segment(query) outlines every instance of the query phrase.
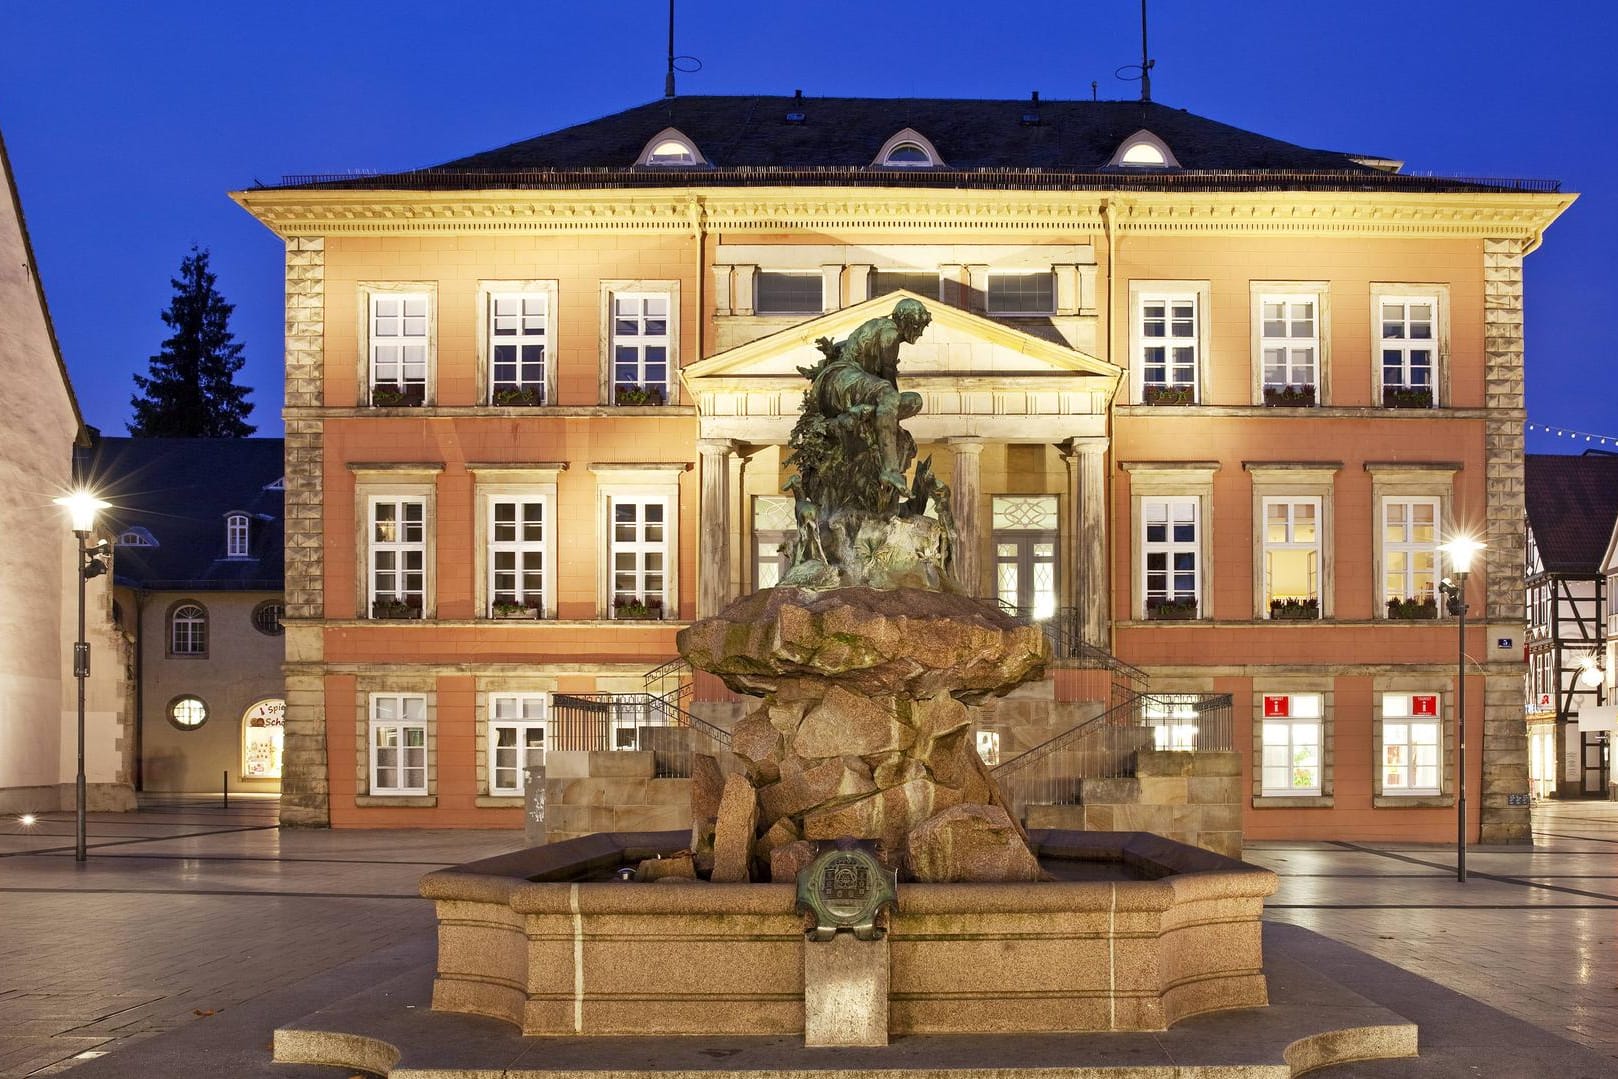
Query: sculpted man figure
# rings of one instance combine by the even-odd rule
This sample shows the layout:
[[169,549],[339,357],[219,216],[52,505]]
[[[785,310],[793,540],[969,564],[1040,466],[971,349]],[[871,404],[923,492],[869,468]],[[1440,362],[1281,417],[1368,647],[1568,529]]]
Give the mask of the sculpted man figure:
[[891,315],[864,322],[838,345],[823,344],[827,358],[815,373],[810,396],[819,413],[829,418],[863,410],[873,410],[882,472],[881,481],[903,493],[909,490],[899,443],[899,422],[920,412],[923,403],[919,394],[897,390],[899,345],[915,343],[932,319],[924,304],[912,299],[900,300]]

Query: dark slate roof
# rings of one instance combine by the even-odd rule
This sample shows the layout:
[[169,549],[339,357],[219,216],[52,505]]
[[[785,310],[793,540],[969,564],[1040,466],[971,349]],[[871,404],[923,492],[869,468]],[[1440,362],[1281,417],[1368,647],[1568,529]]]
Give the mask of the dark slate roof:
[[[1195,189],[1469,189],[1478,183],[1396,175],[1367,166],[1346,153],[1311,149],[1241,129],[1155,102],[838,98],[771,96],[692,96],[660,100],[430,168],[378,176],[287,177],[286,186],[375,189],[765,185],[769,184],[1031,188],[1181,187]],[[907,127],[931,141],[947,167],[938,169],[871,169],[884,143]],[[647,142],[670,126],[693,141],[712,168],[633,167]],[[1104,169],[1124,140],[1144,127],[1165,142],[1181,169]],[[788,113],[802,113],[802,123],[787,122]],[[1023,122],[1028,114],[1037,114],[1037,125]]]
[[[283,491],[264,489],[283,477],[283,440],[271,439],[102,437],[77,454],[78,473],[84,483],[112,505],[103,515],[104,528],[113,537],[135,526],[149,530],[158,547],[117,546],[113,560],[117,583],[149,590],[196,590],[281,591],[283,587]],[[226,559],[226,515],[236,510],[249,516],[249,558]]]
[[1590,454],[1581,456],[1559,455],[1527,455],[1525,459],[1525,499],[1528,522],[1547,572],[1585,576],[1597,575],[1618,518],[1618,455]]

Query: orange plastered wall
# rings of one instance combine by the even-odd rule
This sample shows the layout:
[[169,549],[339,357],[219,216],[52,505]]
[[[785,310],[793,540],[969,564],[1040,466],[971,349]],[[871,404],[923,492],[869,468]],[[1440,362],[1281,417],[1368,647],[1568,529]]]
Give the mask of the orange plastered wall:
[[1211,292],[1204,380],[1207,404],[1243,405],[1252,403],[1251,282],[1327,282],[1330,326],[1330,399],[1335,406],[1371,405],[1376,376],[1373,368],[1371,283],[1447,284],[1450,303],[1450,398],[1459,408],[1484,406],[1482,241],[1471,240],[1319,238],[1273,238],[1230,236],[1127,236],[1116,247],[1111,311],[1116,322],[1114,363],[1131,368],[1129,290],[1131,281],[1209,281]]
[[688,236],[577,236],[331,237],[326,240],[324,389],[327,405],[342,407],[360,400],[360,346],[366,312],[360,308],[360,283],[436,282],[436,403],[446,406],[471,406],[476,402],[476,347],[479,319],[478,285],[481,280],[557,280],[557,308],[550,327],[550,360],[556,368],[557,405],[599,404],[602,280],[678,280],[681,300],[679,359],[683,366],[696,360],[697,297],[695,240]]

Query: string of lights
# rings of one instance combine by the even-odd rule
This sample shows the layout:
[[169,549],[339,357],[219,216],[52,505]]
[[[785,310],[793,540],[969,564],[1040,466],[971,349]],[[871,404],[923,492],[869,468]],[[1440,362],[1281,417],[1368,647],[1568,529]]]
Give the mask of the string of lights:
[[1563,437],[1576,442],[1586,442],[1601,446],[1610,445],[1618,449],[1618,436],[1587,432],[1539,423],[1530,422],[1525,425],[1528,433],[1538,432]]

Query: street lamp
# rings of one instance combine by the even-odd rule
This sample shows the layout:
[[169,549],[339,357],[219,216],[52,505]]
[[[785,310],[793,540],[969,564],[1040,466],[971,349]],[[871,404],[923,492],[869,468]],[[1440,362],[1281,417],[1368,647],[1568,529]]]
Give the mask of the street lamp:
[[1463,883],[1467,882],[1466,859],[1466,747],[1465,722],[1465,629],[1468,606],[1464,600],[1466,579],[1474,556],[1486,545],[1464,534],[1439,548],[1448,555],[1456,577],[1455,582],[1446,577],[1439,584],[1439,591],[1447,597],[1447,611],[1458,620],[1458,654],[1456,700],[1457,734],[1457,881]]
[[52,501],[69,512],[72,530],[78,540],[78,605],[77,636],[74,648],[74,673],[77,683],[77,745],[75,862],[87,861],[86,827],[85,723],[86,703],[86,683],[89,673],[90,650],[86,637],[86,586],[89,579],[106,572],[106,566],[102,559],[107,550],[104,540],[91,549],[85,544],[94,526],[97,513],[109,505],[87,490],[81,489]]

